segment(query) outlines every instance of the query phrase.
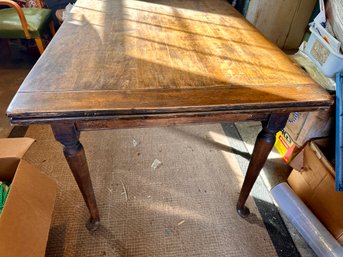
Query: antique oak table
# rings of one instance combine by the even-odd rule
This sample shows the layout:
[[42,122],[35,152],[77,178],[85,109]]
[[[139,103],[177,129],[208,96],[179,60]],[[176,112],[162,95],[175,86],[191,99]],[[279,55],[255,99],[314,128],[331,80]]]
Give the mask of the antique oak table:
[[329,95],[294,64],[275,46],[264,37],[224,0],[140,0],[78,0],[72,12],[64,22],[51,42],[24,81],[7,110],[7,114],[13,125],[50,124],[57,141],[64,145],[64,155],[81,191],[91,216],[87,227],[92,230],[96,229],[100,221],[84,150],[79,140],[80,131],[121,128],[164,126],[195,123],[207,123],[261,120],[263,128],[258,136],[236,208],[242,218],[250,214],[245,203],[253,185],[273,146],[276,132],[285,126],[289,113],[293,111],[327,110],[333,102]]

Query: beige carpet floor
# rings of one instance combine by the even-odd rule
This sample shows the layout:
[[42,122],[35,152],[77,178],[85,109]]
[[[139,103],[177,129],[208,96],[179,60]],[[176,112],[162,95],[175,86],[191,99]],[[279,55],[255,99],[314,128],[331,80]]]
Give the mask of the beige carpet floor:
[[29,71],[29,68],[11,69],[5,69],[0,66],[0,138],[4,138],[8,136],[13,128],[10,124],[9,120],[5,113],[11,101],[18,89],[20,85],[26,76]]
[[[47,249],[46,256],[171,256],[202,256],[206,257],[233,256],[277,256],[276,252],[254,202],[250,196],[247,204],[252,213],[248,219],[242,219],[236,213],[235,206],[243,178],[242,174],[234,154],[231,153],[221,125],[185,126],[162,128],[115,130],[91,132],[84,132],[81,136],[81,141],[85,147],[101,218],[101,227],[94,233],[88,232],[84,225],[88,217],[88,212],[63,156],[61,145],[55,141],[48,126],[30,126],[26,136],[38,139],[25,156],[26,160],[39,167],[45,172],[55,178],[59,187]],[[155,159],[163,163],[155,169],[151,167]]]

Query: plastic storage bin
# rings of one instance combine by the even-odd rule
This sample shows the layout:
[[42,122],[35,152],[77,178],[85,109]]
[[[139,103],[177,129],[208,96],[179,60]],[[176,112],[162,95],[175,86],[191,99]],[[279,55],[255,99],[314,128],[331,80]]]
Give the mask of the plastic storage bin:
[[316,65],[327,77],[334,77],[336,73],[343,71],[343,55],[339,52],[340,44],[337,40],[333,37],[320,25],[314,22],[310,27],[311,35],[308,42],[305,47],[304,51],[309,57]]

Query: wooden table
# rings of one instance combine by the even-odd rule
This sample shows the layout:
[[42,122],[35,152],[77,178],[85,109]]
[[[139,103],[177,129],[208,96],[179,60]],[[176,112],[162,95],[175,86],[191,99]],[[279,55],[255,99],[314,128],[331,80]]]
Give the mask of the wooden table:
[[285,126],[289,113],[293,111],[311,111],[328,108],[334,103],[329,95],[261,34],[224,0],[181,1],[173,0],[78,0],[71,14],[63,24],[46,50],[26,78],[9,107],[7,113],[13,125],[50,124],[56,139],[64,145],[64,153],[90,212],[89,229],[96,229],[100,220],[84,151],[79,139],[80,131],[89,130],[176,125],[180,124],[261,120],[263,128],[258,136],[248,169],[237,204],[238,213],[245,218],[250,212],[244,205],[252,187],[274,144],[276,132]]

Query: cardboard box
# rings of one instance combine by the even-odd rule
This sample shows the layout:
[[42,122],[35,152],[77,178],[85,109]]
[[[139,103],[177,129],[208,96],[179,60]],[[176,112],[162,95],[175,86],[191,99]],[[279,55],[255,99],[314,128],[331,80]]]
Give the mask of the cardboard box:
[[331,164],[324,155],[315,142],[311,141],[304,148],[293,160],[290,165],[294,168],[288,179],[288,183],[294,191],[332,234],[342,245],[343,243],[343,220],[342,216],[343,210],[343,192],[335,192],[335,171]]
[[25,153],[35,140],[28,138],[19,138],[9,139],[0,139],[0,181],[11,181],[11,187],[0,218],[0,255],[3,257],[13,257],[32,256],[36,257],[45,256],[45,252],[56,194],[57,185],[55,181],[45,174],[25,161],[21,159]]
[[292,160],[295,155],[299,153],[299,152],[308,141],[315,138],[320,138],[329,136],[333,128],[334,120],[333,112],[327,111],[319,111],[315,112],[307,112],[291,113],[288,121],[285,127],[282,131],[278,132],[276,136],[275,147],[282,157],[285,162],[288,163]]
[[284,130],[290,137],[297,147],[300,148],[306,144],[310,140],[314,138],[318,138],[325,137],[329,136],[334,123],[334,113],[330,111],[318,111],[314,112],[305,112],[291,113],[288,121],[284,129]]

